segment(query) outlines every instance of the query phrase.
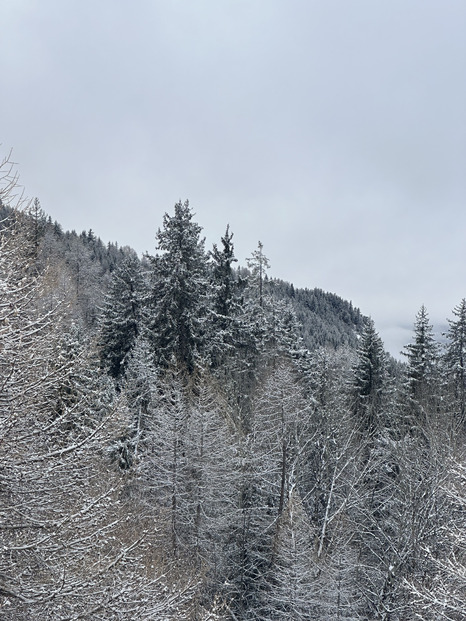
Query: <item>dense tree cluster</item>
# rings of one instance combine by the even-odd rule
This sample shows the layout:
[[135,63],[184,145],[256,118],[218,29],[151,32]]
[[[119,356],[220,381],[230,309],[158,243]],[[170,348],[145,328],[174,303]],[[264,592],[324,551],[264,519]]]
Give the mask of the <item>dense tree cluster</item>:
[[406,363],[397,363],[388,356],[372,322],[343,300],[320,291],[296,290],[289,284],[268,278],[269,263],[261,243],[251,254],[247,269],[235,267],[233,236],[228,226],[220,245],[207,252],[189,203],[177,203],[156,234],[157,254],[140,259],[131,249],[103,245],[93,233],[69,234],[45,218],[38,201],[22,211],[13,205],[9,163],[2,164],[2,221],[0,253],[0,616],[14,620],[64,619],[319,620],[464,620],[466,584],[465,513],[465,395],[466,301],[455,307],[442,348],[436,341],[424,306],[415,318],[412,342],[405,347]]

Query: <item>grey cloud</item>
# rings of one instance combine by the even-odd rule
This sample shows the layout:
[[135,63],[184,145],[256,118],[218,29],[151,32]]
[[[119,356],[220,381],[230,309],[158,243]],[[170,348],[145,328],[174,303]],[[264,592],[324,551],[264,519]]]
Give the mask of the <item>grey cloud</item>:
[[189,197],[210,244],[221,236],[228,221],[235,233],[237,253],[242,263],[261,238],[272,261],[272,274],[305,286],[318,286],[349,298],[374,320],[387,340],[413,317],[423,302],[436,322],[442,322],[465,293],[461,247],[466,223],[464,214],[466,154],[466,7],[462,1],[412,0],[375,3],[370,0],[291,0],[252,0],[184,2],[141,1],[136,3],[44,0],[41,4],[20,0],[1,4],[0,68],[5,93],[0,102],[3,149],[12,148],[28,193],[41,199],[43,207],[67,228],[93,228],[100,236],[134,246],[140,252],[153,249],[155,231],[176,200]]

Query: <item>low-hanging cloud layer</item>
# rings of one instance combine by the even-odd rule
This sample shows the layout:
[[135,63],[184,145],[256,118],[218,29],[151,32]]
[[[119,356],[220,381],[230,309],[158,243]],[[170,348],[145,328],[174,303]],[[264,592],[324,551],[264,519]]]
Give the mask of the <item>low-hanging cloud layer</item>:
[[369,0],[200,0],[74,1],[5,0],[0,6],[1,156],[11,149],[27,194],[40,198],[43,209],[67,229],[93,229],[102,239],[154,252],[154,234],[177,200],[189,198],[209,244],[218,241],[228,222],[235,235],[237,256],[242,264],[261,240],[272,264],[271,275],[289,280],[302,287],[319,287],[347,298],[373,319],[388,349],[395,354],[410,340],[414,315],[424,303],[435,326],[440,327],[466,293],[464,238],[466,227],[466,5],[462,0],[392,0],[380,3]]

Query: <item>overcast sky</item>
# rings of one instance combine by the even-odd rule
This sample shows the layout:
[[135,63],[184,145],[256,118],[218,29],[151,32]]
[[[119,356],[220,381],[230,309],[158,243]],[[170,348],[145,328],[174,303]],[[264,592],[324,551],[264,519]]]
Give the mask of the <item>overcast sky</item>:
[[411,339],[414,316],[424,303],[437,329],[466,294],[466,2],[462,0],[132,0],[0,0],[0,156],[12,150],[27,195],[39,198],[43,209],[67,229],[91,229],[104,240],[155,253],[155,232],[178,199],[189,199],[209,246],[220,239],[228,222],[235,235],[236,254],[242,265],[261,239],[272,266],[269,273],[301,287],[318,287],[349,299],[373,320],[388,349],[395,354]]

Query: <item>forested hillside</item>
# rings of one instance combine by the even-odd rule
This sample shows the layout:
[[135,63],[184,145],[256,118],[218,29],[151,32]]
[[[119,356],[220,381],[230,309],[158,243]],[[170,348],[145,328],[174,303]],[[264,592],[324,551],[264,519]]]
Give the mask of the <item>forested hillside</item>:
[[435,341],[426,308],[419,309],[403,366],[388,357],[373,322],[336,295],[316,289],[301,290],[269,276],[269,262],[260,243],[243,267],[236,264],[233,233],[227,228],[218,244],[207,250],[189,203],[177,203],[154,233],[154,254],[140,258],[131,248],[103,244],[94,233],[68,233],[44,215],[37,200],[21,209],[14,201],[14,181],[7,161],[1,166],[0,305],[0,617],[13,620],[236,620],[351,621],[464,620],[466,592],[466,463],[464,450],[466,415],[466,300],[459,301],[442,346]]

